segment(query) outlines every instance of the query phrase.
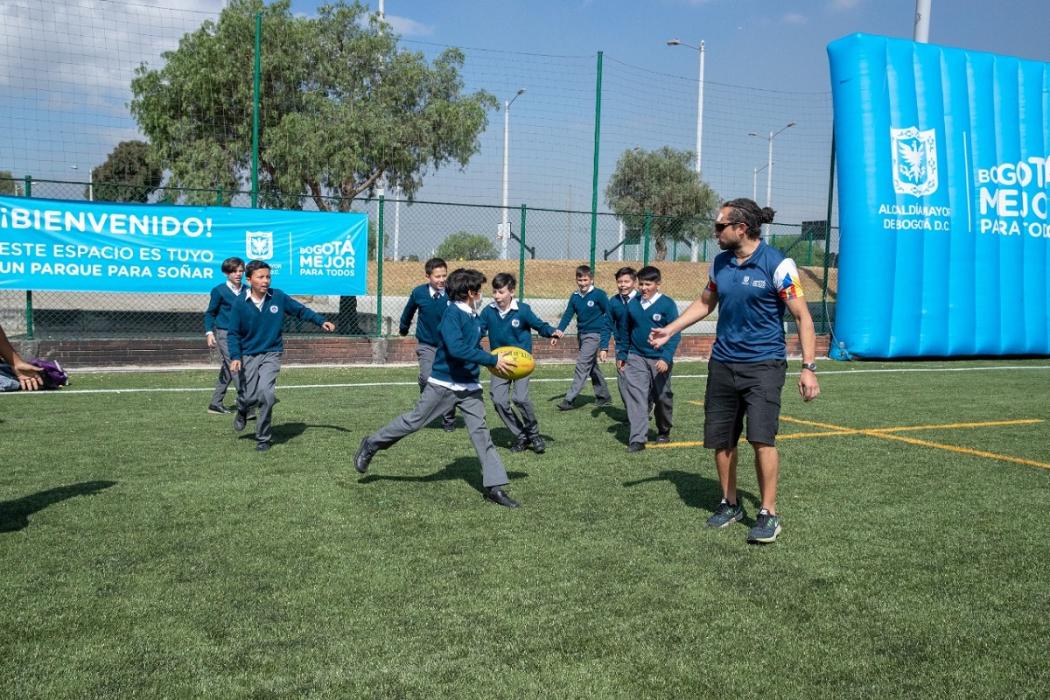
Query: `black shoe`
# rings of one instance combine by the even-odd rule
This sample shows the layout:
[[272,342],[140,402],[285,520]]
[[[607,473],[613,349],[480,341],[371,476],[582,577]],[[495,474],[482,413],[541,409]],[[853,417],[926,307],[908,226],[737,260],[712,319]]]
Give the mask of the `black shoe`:
[[271,443],[267,441],[261,441],[256,443],[256,451],[263,452],[267,451],[271,448]]
[[609,399],[597,399],[594,404],[594,408],[602,408],[607,407],[612,405],[612,401],[610,397]]
[[530,444],[530,439],[525,434],[519,436],[514,445],[510,449],[511,452],[516,453],[520,453],[526,451]]
[[646,444],[641,442],[631,442],[628,448],[628,452],[633,453],[642,451],[646,449]]
[[233,411],[221,404],[212,404],[208,406],[207,412],[210,414],[221,415],[229,414]]
[[454,419],[451,421],[443,421],[442,427],[445,432],[454,432],[456,428],[456,424]]
[[364,437],[361,442],[358,450],[354,457],[354,466],[357,472],[363,474],[367,472],[369,464],[371,460],[379,449],[372,443],[368,437]]
[[546,447],[544,440],[538,435],[530,438],[530,444],[533,451],[538,454],[544,454]]
[[236,432],[240,432],[243,431],[246,425],[246,417],[244,413],[237,411],[233,421],[233,427]]
[[566,411],[575,409],[576,407],[573,402],[570,402],[566,400],[562,400],[558,405],[557,403],[557,409],[561,411]]
[[518,508],[520,503],[511,498],[501,487],[493,487],[485,490],[483,494],[484,498],[504,507],[513,508]]
[[659,444],[666,444],[670,442],[670,438],[669,434],[659,434],[657,437],[655,442]]

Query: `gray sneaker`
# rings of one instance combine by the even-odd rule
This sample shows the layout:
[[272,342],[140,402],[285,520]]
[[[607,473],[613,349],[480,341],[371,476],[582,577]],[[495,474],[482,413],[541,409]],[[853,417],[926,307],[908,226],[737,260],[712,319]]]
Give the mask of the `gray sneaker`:
[[774,542],[781,531],[780,519],[778,515],[771,514],[765,509],[761,509],[756,519],[756,523],[749,532],[747,538],[747,542],[758,543],[770,543]]
[[745,511],[740,503],[733,505],[723,498],[715,512],[706,522],[707,527],[716,528],[724,528],[732,524],[741,520],[745,517]]

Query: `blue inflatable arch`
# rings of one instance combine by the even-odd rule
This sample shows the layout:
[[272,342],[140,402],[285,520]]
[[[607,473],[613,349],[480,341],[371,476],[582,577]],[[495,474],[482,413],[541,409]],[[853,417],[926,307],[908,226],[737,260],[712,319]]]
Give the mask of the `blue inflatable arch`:
[[1050,354],[1050,96],[1050,64],[858,33],[829,44],[838,164],[840,239],[839,278],[832,356],[872,358]]

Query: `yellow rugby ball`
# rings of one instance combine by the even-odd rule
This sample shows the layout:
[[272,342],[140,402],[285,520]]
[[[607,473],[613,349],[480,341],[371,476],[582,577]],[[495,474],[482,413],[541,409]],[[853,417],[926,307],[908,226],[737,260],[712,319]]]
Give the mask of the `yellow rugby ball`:
[[498,372],[495,367],[488,367],[489,371],[494,375],[504,379],[514,380],[524,378],[530,375],[535,368],[535,363],[534,359],[530,353],[524,349],[512,346],[505,346],[491,350],[491,353],[498,356],[509,355],[509,359],[516,365],[511,371],[505,374]]

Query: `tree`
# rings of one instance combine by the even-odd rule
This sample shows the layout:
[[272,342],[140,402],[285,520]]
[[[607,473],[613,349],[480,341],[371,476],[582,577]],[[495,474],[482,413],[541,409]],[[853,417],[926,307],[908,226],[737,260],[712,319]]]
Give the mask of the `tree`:
[[11,172],[6,170],[0,170],[0,195],[13,196],[17,196],[18,193],[17,182]]
[[470,233],[463,230],[448,236],[437,249],[436,256],[448,260],[489,260],[498,258],[498,251],[490,239],[483,235]]
[[[457,49],[446,49],[428,65],[422,53],[398,50],[396,33],[363,5],[342,0],[319,7],[317,17],[293,16],[289,0],[230,0],[217,22],[205,21],[199,29],[183,36],[177,49],[163,54],[164,66],[155,70],[142,63],[132,83],[131,111],[170,175],[170,185],[192,188],[247,189],[251,168],[253,65],[255,13],[263,15],[259,177],[263,204],[299,209],[305,191],[320,210],[350,210],[350,199],[362,192],[372,192],[381,179],[412,199],[427,171],[455,163],[464,168],[480,147],[479,135],[487,127],[487,110],[499,107],[495,98],[484,90],[464,95],[460,72],[465,56]],[[206,203],[213,194],[185,194],[188,202]]]
[[644,226],[646,213],[651,214],[650,233],[655,246],[657,261],[666,259],[669,242],[699,240],[707,235],[720,198],[690,167],[695,154],[665,146],[653,151],[632,148],[622,154],[606,190],[606,201],[629,230],[641,230]]
[[[120,142],[109,155],[103,164],[93,169],[91,189],[95,200],[122,202],[147,202],[150,196],[161,184],[163,172],[150,152],[149,146],[144,142],[136,140]],[[85,197],[89,196],[89,189],[85,188]]]

